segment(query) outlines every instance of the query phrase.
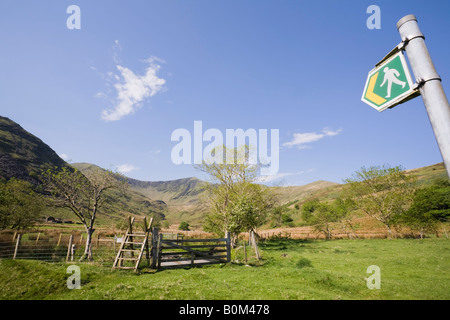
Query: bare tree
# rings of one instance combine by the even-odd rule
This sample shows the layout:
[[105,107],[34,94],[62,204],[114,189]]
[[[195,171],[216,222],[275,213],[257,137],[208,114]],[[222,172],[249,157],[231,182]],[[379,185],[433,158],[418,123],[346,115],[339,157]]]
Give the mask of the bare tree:
[[83,173],[76,169],[64,167],[59,169],[56,168],[47,170],[44,175],[45,179],[45,186],[52,195],[56,206],[69,208],[78,218],[84,226],[87,234],[86,244],[84,253],[80,259],[80,261],[87,259],[92,261],[92,236],[95,231],[94,225],[100,209],[106,200],[106,191],[113,188],[125,188],[126,184],[125,180],[113,172],[95,167],[87,170]]

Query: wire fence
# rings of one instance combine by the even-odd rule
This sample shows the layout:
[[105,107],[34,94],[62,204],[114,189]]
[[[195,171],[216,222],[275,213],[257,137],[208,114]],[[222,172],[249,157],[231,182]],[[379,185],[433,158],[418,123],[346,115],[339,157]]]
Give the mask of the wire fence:
[[[0,259],[12,259],[35,260],[50,262],[78,262],[85,252],[86,242],[86,234],[80,232],[72,233],[46,233],[44,232],[30,233],[5,232],[7,233],[0,233]],[[109,235],[99,234],[91,240],[91,248],[93,260],[98,264],[105,266],[112,266],[120,248],[123,235],[107,234]],[[182,239],[184,235],[177,233],[170,233],[164,233],[164,238],[171,239]],[[151,239],[149,239],[149,248],[151,245]]]
[[[61,234],[57,236],[49,236],[39,233],[37,234],[14,234],[13,238],[4,236],[0,237],[0,259],[14,259],[37,260],[49,262],[66,262],[77,261],[83,256],[85,249],[86,236],[82,234],[77,235],[69,234]],[[94,261],[104,265],[112,265],[120,246],[120,238],[116,237],[101,238],[97,237],[92,240],[92,254]]]

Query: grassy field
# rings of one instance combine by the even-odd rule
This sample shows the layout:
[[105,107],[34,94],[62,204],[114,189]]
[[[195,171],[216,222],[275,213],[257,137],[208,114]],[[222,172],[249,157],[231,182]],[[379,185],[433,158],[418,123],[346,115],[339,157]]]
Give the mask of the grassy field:
[[[443,238],[429,238],[424,240],[412,239],[402,239],[342,240],[326,241],[274,240],[259,244],[263,259],[260,263],[253,258],[249,260],[249,266],[243,263],[243,248],[233,251],[232,258],[236,261],[229,264],[186,269],[163,270],[158,272],[144,268],[137,274],[131,271],[114,270],[91,263],[81,263],[81,290],[69,290],[66,285],[66,281],[69,276],[66,271],[68,264],[18,260],[0,260],[0,300],[35,299],[106,299],[139,300],[143,299],[164,300],[180,299],[245,300],[259,299],[272,300],[324,299],[328,300],[343,299],[355,299],[359,300],[372,299],[406,300],[413,299],[450,299],[450,240]],[[365,272],[370,265],[378,265],[381,270],[381,289],[368,290],[366,278],[371,275]]]

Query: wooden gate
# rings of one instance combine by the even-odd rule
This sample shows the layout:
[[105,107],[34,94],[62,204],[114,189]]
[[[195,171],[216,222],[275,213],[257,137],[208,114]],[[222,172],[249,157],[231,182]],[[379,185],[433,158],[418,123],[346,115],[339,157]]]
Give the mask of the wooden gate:
[[224,263],[230,262],[230,238],[204,239],[164,239],[162,234],[159,236],[157,248],[157,268],[175,268]]

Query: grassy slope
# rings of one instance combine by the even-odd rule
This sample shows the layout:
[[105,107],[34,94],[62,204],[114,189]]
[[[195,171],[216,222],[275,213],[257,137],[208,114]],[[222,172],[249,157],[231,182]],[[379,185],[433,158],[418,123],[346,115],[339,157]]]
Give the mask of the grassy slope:
[[[281,187],[275,188],[280,195],[280,203],[288,207],[288,212],[293,219],[296,225],[302,225],[301,210],[296,210],[294,206],[297,204],[300,206],[306,202],[317,198],[321,201],[333,200],[339,197],[344,185],[325,181],[317,181],[304,186]],[[409,170],[406,171],[417,176],[419,186],[424,186],[429,185],[438,179],[448,179],[445,167],[443,163],[439,163],[430,166]],[[356,214],[354,218],[359,218],[363,217],[355,213]],[[264,226],[267,228],[269,223]]]
[[[249,266],[237,263],[227,265],[188,269],[166,270],[155,273],[144,269],[141,274],[120,270],[112,271],[108,268],[89,264],[81,264],[82,287],[79,291],[66,289],[67,265],[58,263],[53,264],[31,261],[0,260],[0,299],[180,299],[279,299],[283,300],[304,299],[450,299],[450,277],[447,271],[450,266],[450,242],[446,239],[434,239],[420,240],[360,240],[314,241],[310,242],[289,240],[272,241],[259,245],[264,261],[258,264],[254,259]],[[367,269],[371,264],[381,267],[381,290],[369,290],[366,285]],[[242,248],[233,253],[233,258],[242,260]]]
[[[99,218],[99,225],[108,226],[112,224],[116,224],[130,214],[137,215],[152,212],[159,212],[164,214],[171,224],[187,221],[195,229],[201,229],[201,223],[207,210],[198,198],[202,196],[201,181],[194,178],[188,178],[178,180],[158,182],[147,182],[130,179],[129,201],[119,197],[111,197],[116,200]],[[302,224],[301,211],[294,208],[295,204],[301,205],[307,201],[316,198],[323,200],[332,200],[339,196],[343,185],[325,181],[317,181],[303,186],[273,187],[279,195],[280,203],[288,206],[290,214],[297,226]],[[446,172],[443,163],[430,166],[409,171],[418,176],[420,185],[426,185],[438,178],[446,178]],[[82,171],[92,165],[88,164],[72,164]],[[158,205],[157,200],[163,200],[168,207]],[[269,221],[263,228],[269,228]]]
[[[98,216],[98,226],[110,226],[119,223],[129,215],[141,216],[156,213],[165,215],[170,223],[178,223],[184,220],[199,230],[207,209],[200,203],[199,198],[202,194],[202,181],[195,178],[189,178],[169,181],[146,182],[130,179],[130,189],[126,197],[122,197],[114,191],[109,194],[110,201],[103,209],[103,214]],[[38,174],[44,167],[62,166],[67,165],[51,148],[38,138],[25,130],[19,125],[10,119],[0,116],[0,174],[6,177],[16,177],[34,182],[39,180]],[[301,224],[300,210],[294,210],[295,204],[301,204],[310,199],[330,200],[339,196],[342,185],[324,181],[317,181],[304,186],[280,187],[274,188],[279,192],[281,204],[286,205],[291,209],[290,213],[296,224]],[[429,184],[434,178],[446,178],[446,173],[443,163],[417,169],[411,171],[418,176],[421,184]],[[56,210],[50,207],[44,214],[48,216],[54,216],[72,220],[76,220],[68,210]],[[82,171],[94,165],[80,163],[73,165]]]
[[164,201],[168,206],[166,217],[170,223],[178,223],[182,221],[188,222],[190,225],[201,229],[201,223],[206,212],[206,209],[199,199],[203,193],[202,181],[196,178],[186,178],[184,179],[180,179],[168,181],[146,182],[134,180],[131,180],[130,186],[133,191],[146,197],[152,199],[158,199]]
[[36,183],[39,181],[38,177],[42,169],[51,168],[55,166],[62,167],[68,164],[63,160],[46,144],[38,138],[25,130],[19,125],[13,121],[5,117],[0,116],[0,176],[8,178],[14,177]]
[[[161,201],[155,201],[136,191],[132,188],[129,188],[124,196],[117,190],[109,190],[107,193],[107,200],[102,208],[97,220],[98,226],[107,226],[120,224],[129,216],[149,216],[152,214],[159,214],[163,216],[167,213],[167,205]],[[75,163],[71,165],[82,172],[96,165],[85,163]],[[68,213],[73,219],[73,214]]]

